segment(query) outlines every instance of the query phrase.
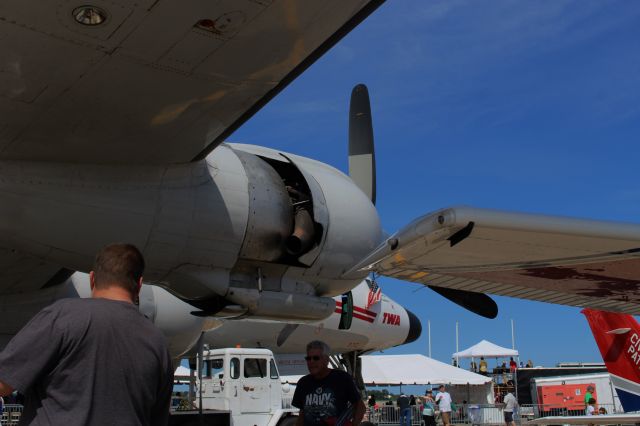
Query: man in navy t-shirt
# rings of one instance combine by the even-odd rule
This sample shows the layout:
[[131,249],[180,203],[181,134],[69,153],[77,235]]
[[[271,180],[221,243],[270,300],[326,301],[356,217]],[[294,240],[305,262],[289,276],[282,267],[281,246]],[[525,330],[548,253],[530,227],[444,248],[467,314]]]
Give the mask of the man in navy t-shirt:
[[326,343],[319,341],[312,341],[307,346],[307,354],[306,358],[309,374],[299,379],[293,398],[292,405],[300,409],[298,420],[295,426],[326,426],[330,425],[341,426],[349,424],[353,426],[358,426],[362,420],[366,407],[352,377],[343,371],[328,368],[330,349]]

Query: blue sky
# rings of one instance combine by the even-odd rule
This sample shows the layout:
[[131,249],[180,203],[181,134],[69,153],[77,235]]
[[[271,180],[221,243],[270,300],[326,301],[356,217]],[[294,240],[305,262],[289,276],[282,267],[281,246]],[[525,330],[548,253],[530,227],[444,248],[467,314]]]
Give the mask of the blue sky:
[[[351,88],[359,82],[367,84],[371,95],[378,171],[378,208],[385,230],[392,233],[419,215],[447,206],[464,204],[482,207],[640,223],[640,187],[637,174],[640,133],[640,1],[488,1],[447,0],[443,1],[388,1],[242,127],[228,140],[261,145],[317,159],[346,171],[348,104]],[[455,321],[460,323],[460,348],[464,348],[484,338],[505,346],[511,345],[510,319],[515,321],[516,345],[525,361],[530,358],[538,365],[552,365],[561,361],[601,361],[600,355],[579,309],[499,297],[495,297],[501,310],[497,320],[486,320],[465,311],[423,287],[389,279],[379,280],[384,292],[421,317],[425,331],[416,343],[385,351],[389,353],[425,353],[427,349],[426,321],[431,320],[433,357],[447,362],[455,348]]]

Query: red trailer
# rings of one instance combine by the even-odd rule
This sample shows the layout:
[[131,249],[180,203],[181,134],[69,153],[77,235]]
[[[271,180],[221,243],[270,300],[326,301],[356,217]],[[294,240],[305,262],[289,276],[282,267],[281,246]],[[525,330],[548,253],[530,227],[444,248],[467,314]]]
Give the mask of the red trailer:
[[[585,403],[584,399],[587,391],[587,387],[591,386],[595,389],[595,383],[570,383],[572,384],[549,385],[538,386],[537,389],[538,404],[542,404],[544,412],[553,409],[562,409],[579,411],[585,409]],[[595,390],[592,392],[594,398],[598,400]]]

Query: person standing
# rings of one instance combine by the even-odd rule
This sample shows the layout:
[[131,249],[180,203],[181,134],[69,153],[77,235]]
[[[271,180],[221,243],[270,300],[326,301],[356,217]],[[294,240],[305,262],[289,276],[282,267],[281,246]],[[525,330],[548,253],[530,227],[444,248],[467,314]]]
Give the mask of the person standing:
[[368,421],[373,422],[375,421],[375,415],[377,407],[377,405],[375,397],[373,394],[370,394],[367,402],[368,408]]
[[450,394],[446,390],[445,385],[440,385],[438,389],[438,393],[436,396],[435,401],[438,405],[443,423],[444,426],[449,426],[451,423],[451,418],[452,406],[451,408],[452,400]]
[[406,394],[402,394],[397,400],[397,405],[399,412],[400,426],[411,426],[411,406],[410,402],[411,402],[410,398]]
[[112,244],[102,249],[97,255],[90,276],[92,299],[62,299],[43,309],[15,336],[0,355],[0,395],[8,395],[15,389],[25,394],[25,405],[20,424],[57,425],[147,425],[152,426],[168,424],[171,395],[173,384],[173,368],[164,336],[148,319],[141,314],[135,304],[141,287],[144,262],[142,255],[134,246],[127,244]]
[[588,385],[587,388],[584,399],[585,410],[585,414],[588,414],[589,400],[594,398],[593,397],[594,388],[592,385]]
[[[518,405],[516,398],[510,390],[504,397],[503,401],[504,405],[504,417],[506,426],[515,426],[514,417],[514,412]],[[513,382],[509,381],[508,384],[509,386],[513,386]]]
[[487,376],[488,372],[488,366],[486,361],[483,356],[480,359],[479,366],[479,370],[480,374]]
[[351,426],[359,426],[366,410],[365,405],[353,379],[349,374],[343,371],[328,368],[330,350],[329,346],[321,341],[311,341],[306,348],[307,354],[305,358],[309,374],[299,380],[293,396],[292,405],[300,410],[297,421],[295,426],[324,426],[328,424],[341,426],[351,420]]
[[435,403],[432,392],[431,390],[427,390],[424,403],[422,412],[423,420],[426,426],[436,426],[435,417]]

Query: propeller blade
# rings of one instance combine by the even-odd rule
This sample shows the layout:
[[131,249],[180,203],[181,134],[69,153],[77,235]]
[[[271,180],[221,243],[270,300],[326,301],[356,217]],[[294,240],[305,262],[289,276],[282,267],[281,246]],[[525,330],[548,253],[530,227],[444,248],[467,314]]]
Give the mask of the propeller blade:
[[351,95],[349,117],[349,175],[354,182],[371,200],[375,205],[376,195],[376,182],[375,159],[373,132],[369,96],[367,88],[364,84],[358,84],[353,89]]
[[478,315],[491,319],[496,318],[498,311],[498,307],[494,300],[486,294],[432,286],[427,286],[432,290],[454,303]]
[[276,342],[278,347],[281,347],[291,335],[299,326],[299,324],[287,324],[282,329],[277,337],[277,342]]

